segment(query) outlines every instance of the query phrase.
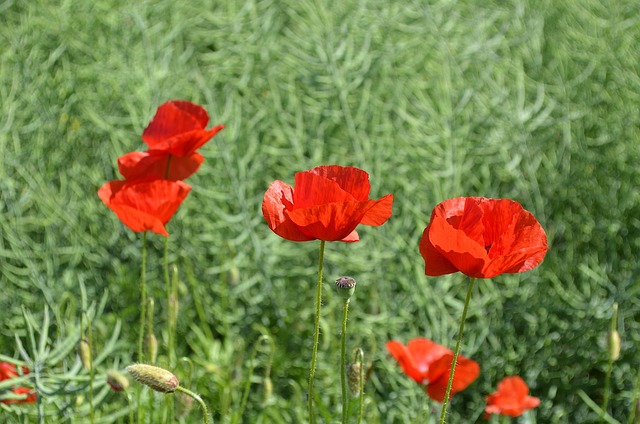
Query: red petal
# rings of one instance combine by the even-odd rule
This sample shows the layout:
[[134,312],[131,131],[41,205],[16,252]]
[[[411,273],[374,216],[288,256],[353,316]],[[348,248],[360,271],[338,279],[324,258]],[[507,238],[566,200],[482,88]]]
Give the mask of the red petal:
[[[362,201],[368,200],[370,189],[369,177],[368,173],[358,168],[352,167],[346,167],[335,165],[330,165],[326,166],[320,166],[312,169],[308,172],[321,176],[337,183],[340,188],[350,194],[355,200]],[[296,182],[296,190],[299,188]]]
[[315,239],[303,233],[302,233],[295,223],[285,214],[285,210],[292,208],[293,202],[293,188],[284,182],[277,180],[270,185],[264,196],[262,207],[263,215],[268,225],[273,232],[288,240],[295,241],[307,241]]
[[369,201],[372,205],[365,214],[360,223],[364,225],[379,226],[385,223],[389,219],[392,214],[393,194],[389,194],[376,201],[373,200]]
[[142,137],[143,141],[152,148],[157,144],[177,135],[196,130],[203,130],[208,122],[209,118],[207,112],[201,107],[192,103],[183,101],[168,101],[158,107],[156,113],[144,131]]
[[156,178],[160,179],[177,180],[183,180],[187,178],[197,171],[205,158],[200,153],[194,152],[187,156],[176,156],[168,154],[162,151],[148,151],[146,152],[132,152],[122,156],[118,160],[119,172],[128,180]]
[[348,236],[359,224],[367,210],[368,202],[344,202],[342,203],[332,203],[299,209],[294,206],[294,210],[285,212],[288,216],[303,233],[314,239],[329,241],[338,241]]
[[498,385],[498,391],[492,394],[487,397],[487,405],[485,409],[485,414],[500,414],[514,417],[519,416],[527,410],[537,407],[541,401],[537,398],[528,396],[529,389],[525,382],[518,376],[505,377]]
[[464,231],[453,228],[446,220],[435,216],[430,223],[429,236],[429,240],[436,250],[442,255],[457,269],[466,275],[473,277],[483,277],[482,270],[489,259],[484,246],[480,245],[474,240],[468,237]]
[[424,229],[419,246],[420,252],[425,262],[425,274],[428,276],[438,276],[458,272],[457,268],[431,244],[429,237],[430,225]]
[[294,209],[303,208],[333,203],[354,202],[358,201],[351,194],[343,189],[337,182],[308,171],[306,172],[299,172],[295,174],[294,192],[293,197]]
[[389,352],[396,360],[405,374],[419,384],[423,384],[423,383],[427,376],[427,373],[420,370],[414,360],[408,348],[398,341],[389,341],[386,345],[386,347]]
[[[427,388],[427,394],[433,399],[439,402],[443,402],[450,373],[453,359],[453,353],[448,353],[439,358],[430,366],[429,373],[429,384]],[[459,355],[454,374],[454,377],[451,389],[450,396],[452,396],[468,387],[478,376],[480,372],[479,366],[475,361]]]
[[124,224],[134,231],[138,232],[145,231],[151,231],[168,237],[165,227],[191,189],[188,185],[180,181],[155,180],[153,181],[136,181],[132,182],[120,181],[111,181],[102,186],[98,193],[101,199],[120,219]]

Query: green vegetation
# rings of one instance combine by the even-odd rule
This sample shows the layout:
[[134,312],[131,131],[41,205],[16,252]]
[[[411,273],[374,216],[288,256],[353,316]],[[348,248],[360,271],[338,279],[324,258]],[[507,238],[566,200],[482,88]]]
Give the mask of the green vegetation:
[[[0,327],[0,354],[19,359],[16,335],[29,352],[52,350],[43,363],[52,379],[74,368],[80,392],[49,382],[54,392],[40,407],[53,414],[46,422],[88,422],[88,373],[80,370],[71,345],[79,335],[83,305],[94,319],[92,329],[96,359],[95,412],[98,422],[126,422],[126,399],[106,389],[105,372],[134,362],[137,343],[141,235],[130,232],[100,201],[95,192],[105,181],[117,178],[116,157],[144,147],[139,136],[158,105],[172,98],[201,103],[225,130],[202,149],[207,161],[189,183],[193,190],[168,228],[170,260],[180,271],[180,310],[177,327],[178,376],[185,387],[200,394],[212,410],[214,422],[304,422],[313,326],[315,276],[319,243],[291,243],[272,234],[259,211],[264,191],[274,179],[293,183],[293,173],[323,164],[354,165],[370,173],[373,197],[394,193],[394,215],[382,228],[361,227],[359,244],[328,243],[325,254],[325,290],[316,384],[321,419],[339,420],[341,387],[338,373],[342,301],[331,282],[346,273],[359,281],[350,305],[348,350],[361,347],[372,368],[365,390],[366,423],[415,423],[435,406],[386,354],[384,342],[423,336],[453,348],[467,282],[463,275],[425,278],[417,243],[436,203],[462,194],[512,198],[534,213],[547,231],[551,248],[541,266],[529,273],[476,282],[461,351],[481,364],[480,378],[450,403],[450,423],[482,421],[484,398],[504,375],[520,374],[543,403],[528,415],[539,423],[599,422],[582,393],[601,406],[608,360],[607,335],[614,302],[619,304],[618,328],[622,341],[621,357],[613,366],[609,415],[624,423],[630,415],[640,353],[640,76],[640,6],[636,0],[561,2],[549,0],[471,2],[459,0],[393,2],[378,0],[316,2],[311,0],[187,1],[8,1],[0,2]],[[166,363],[162,261],[163,239],[149,234],[147,283],[156,305],[159,364]],[[251,383],[243,419],[237,417],[249,375]],[[273,393],[263,400],[268,366]],[[193,411],[183,422],[198,422],[201,413]],[[269,366],[270,350],[264,336],[274,342],[273,361]],[[34,420],[36,407],[19,407]],[[39,334],[47,310],[48,334]]]

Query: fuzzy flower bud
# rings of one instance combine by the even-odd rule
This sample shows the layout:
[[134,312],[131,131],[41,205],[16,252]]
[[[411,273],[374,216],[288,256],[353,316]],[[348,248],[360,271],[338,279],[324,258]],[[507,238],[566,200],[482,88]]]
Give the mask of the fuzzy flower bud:
[[343,276],[336,280],[336,286],[345,301],[350,299],[354,292],[355,292],[356,280],[351,277],[347,276]]
[[113,391],[117,392],[127,390],[129,386],[129,381],[126,376],[115,370],[108,370],[106,374],[107,383]]
[[92,362],[92,358],[91,349],[89,342],[86,338],[82,338],[77,347],[77,352],[80,358],[82,365],[84,369],[91,369]]
[[179,379],[170,372],[161,368],[144,364],[135,364],[126,367],[126,369],[136,381],[148,386],[154,390],[163,393],[174,393],[179,385]]
[[358,362],[349,365],[347,372],[347,378],[348,382],[349,390],[352,396],[355,397],[359,396],[360,392],[360,387],[361,381],[360,383],[361,364]]

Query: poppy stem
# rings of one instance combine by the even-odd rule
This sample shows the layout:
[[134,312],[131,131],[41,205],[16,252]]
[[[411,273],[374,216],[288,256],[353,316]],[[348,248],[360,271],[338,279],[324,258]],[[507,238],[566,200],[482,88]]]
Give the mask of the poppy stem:
[[446,421],[446,412],[447,408],[454,376],[455,369],[459,353],[464,325],[472,292],[472,289],[475,282],[475,278],[470,278],[468,289],[464,305],[462,316],[458,333],[457,341],[452,362],[450,374],[442,406],[442,409],[439,424],[444,424]]
[[308,397],[308,405],[309,423],[314,424],[315,422],[315,418],[313,414],[313,388],[317,358],[317,353],[319,341],[319,333],[320,317],[322,294],[322,284],[323,260],[325,244],[325,240],[321,240],[320,245],[317,286],[315,316],[314,340],[313,344],[309,378]]
[[[146,283],[146,259],[147,253],[146,249],[147,237],[147,231],[143,232],[143,237],[141,255],[141,275],[140,279],[141,293],[140,318],[140,324],[138,346],[138,362],[146,362],[143,350],[143,343],[145,331],[146,309],[147,302]],[[142,387],[140,386],[137,390],[137,412],[138,418],[137,422],[143,422],[143,409],[141,404],[142,392]]]
[[199,395],[183,387],[178,385],[175,390],[185,394],[189,396],[195,400],[199,403],[202,409],[203,419],[203,424],[212,424],[213,422],[210,416],[209,417],[209,412],[205,402],[203,400]]
[[341,361],[340,365],[341,373],[342,397],[342,424],[347,424],[348,420],[348,397],[347,392],[346,369],[346,343],[347,321],[350,298],[344,299],[341,342]]

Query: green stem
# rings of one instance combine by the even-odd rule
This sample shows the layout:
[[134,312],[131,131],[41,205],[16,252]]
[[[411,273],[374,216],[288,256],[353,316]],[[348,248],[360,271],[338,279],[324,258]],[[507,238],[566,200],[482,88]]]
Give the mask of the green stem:
[[313,389],[317,357],[317,353],[319,341],[319,334],[320,318],[322,294],[322,282],[323,260],[325,244],[325,240],[321,240],[320,247],[318,269],[317,291],[316,295],[315,316],[314,339],[312,351],[312,356],[310,368],[308,395],[308,407],[309,421],[311,424],[315,423],[315,418],[313,414]]
[[350,299],[345,299],[343,309],[342,331],[341,340],[341,363],[340,361],[342,392],[342,423],[347,424],[348,416],[348,397],[347,392],[346,369],[346,343],[347,321]]
[[475,278],[470,278],[469,286],[467,292],[460,324],[457,341],[455,349],[449,378],[442,406],[442,409],[440,419],[440,424],[444,424],[446,421],[446,412],[450,396],[451,389],[460,348],[463,330],[470,301],[473,286],[475,282]]
[[93,344],[91,322],[85,310],[83,313],[85,316],[87,323],[87,333],[89,349],[90,354],[89,357],[90,358],[89,363],[90,368],[89,371],[90,382],[89,387],[89,394],[90,416],[90,422],[93,424],[95,421],[95,414],[93,402],[94,400],[94,391],[93,387],[94,383],[94,378],[93,355]]
[[614,312],[611,319],[610,326],[607,343],[609,353],[607,370],[605,375],[605,379],[603,401],[602,409],[600,415],[600,423],[603,423],[607,408],[610,396],[610,382],[614,359],[614,355],[612,343],[612,338],[614,334],[617,330],[617,315],[618,307],[617,303],[614,303]]
[[205,402],[204,402],[200,396],[193,392],[181,386],[176,387],[176,391],[179,391],[191,397],[197,401],[200,405],[203,411],[203,420],[204,424],[213,424],[213,421],[209,415],[209,412]]
[[[141,275],[140,280],[141,294],[140,317],[140,322],[138,346],[138,361],[142,363],[145,362],[145,358],[143,350],[143,344],[145,329],[147,295],[146,290],[146,261],[147,251],[146,247],[147,241],[147,233],[143,232],[143,240],[141,254]],[[144,413],[144,409],[142,406],[142,386],[138,386],[136,395],[137,399],[137,423],[143,423]]]
[[364,359],[364,354],[361,348],[356,351],[356,355],[355,362],[358,363],[358,361],[360,366],[359,371],[359,410],[357,424],[359,424],[362,422],[364,409],[364,383],[365,385],[364,376],[364,366],[365,368]]
[[640,396],[640,370],[638,373],[637,379],[633,393],[632,400],[631,412],[629,416],[628,423],[628,424],[632,424],[634,422],[637,411],[637,406]]

